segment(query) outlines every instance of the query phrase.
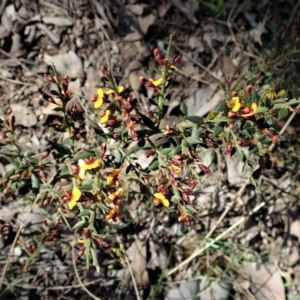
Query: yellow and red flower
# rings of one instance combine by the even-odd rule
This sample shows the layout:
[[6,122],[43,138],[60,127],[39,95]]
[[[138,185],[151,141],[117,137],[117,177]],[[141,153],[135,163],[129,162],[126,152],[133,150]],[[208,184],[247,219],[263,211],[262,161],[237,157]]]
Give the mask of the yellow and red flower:
[[115,201],[120,200],[123,195],[124,191],[124,189],[122,188],[118,188],[118,190],[117,190],[113,193],[109,195],[107,199],[107,203],[110,204],[113,202],[117,202]]
[[98,159],[94,160],[93,156],[88,159],[84,160],[81,159],[78,161],[79,171],[78,175],[81,180],[83,180],[85,177],[86,171],[95,170],[101,167],[101,161]]
[[79,187],[74,186],[72,192],[72,194],[70,202],[68,204],[69,209],[73,209],[76,205],[78,201],[79,201],[81,196],[81,191],[77,188]]
[[153,201],[155,205],[163,204],[165,207],[169,207],[170,205],[170,203],[168,199],[160,192],[153,194],[153,197],[154,195]]
[[111,111],[109,110],[105,110],[105,111],[101,113],[101,117],[100,122],[102,124],[106,123],[108,121],[111,114]]
[[115,169],[110,173],[108,174],[107,179],[107,185],[115,184],[118,180],[118,178],[117,178],[121,171],[121,169]]

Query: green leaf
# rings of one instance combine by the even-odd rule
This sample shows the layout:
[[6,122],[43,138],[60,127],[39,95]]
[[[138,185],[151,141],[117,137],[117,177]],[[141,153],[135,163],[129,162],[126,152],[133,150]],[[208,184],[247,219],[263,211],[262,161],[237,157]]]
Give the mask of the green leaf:
[[191,170],[192,169],[188,168],[186,169],[185,169],[183,174],[182,177],[183,178],[185,178],[191,174]]
[[184,101],[183,100],[180,104],[180,110],[184,116],[187,116],[188,111],[187,113],[187,107]]
[[162,155],[167,156],[175,149],[173,148],[163,148],[165,149],[161,149],[160,152]]
[[300,97],[300,93],[299,88],[294,85],[292,87],[292,93],[293,97],[298,98]]
[[85,209],[79,213],[78,216],[80,217],[89,216],[90,215],[90,211],[87,209]]
[[149,167],[149,170],[153,170],[158,168],[159,165],[158,160],[154,160]]
[[127,155],[128,156],[133,153],[137,152],[138,150],[143,149],[137,145],[137,144],[134,146],[126,153]]
[[88,222],[87,222],[83,219],[79,221],[72,227],[72,230],[79,228],[83,228],[88,226],[89,225]]
[[16,278],[10,282],[2,292],[0,295],[0,299],[9,299],[8,292],[6,296],[6,292],[10,291],[12,288],[18,285],[22,282],[28,282],[32,280],[30,279],[34,279],[38,276],[36,274],[34,275],[29,275],[23,274],[18,276],[21,276],[17,278]]
[[58,143],[48,140],[49,144],[53,147],[52,148],[56,150],[58,154],[58,157],[69,156],[71,155],[71,153],[70,149],[66,146],[62,144]]
[[4,154],[1,154],[0,157],[4,158],[4,159],[12,165],[17,168],[19,167],[19,164],[16,160],[9,156]]
[[33,172],[31,175],[31,184],[33,189],[39,189],[39,181],[37,177]]
[[280,109],[278,113],[278,120],[284,119],[288,114],[289,113],[288,109],[283,107],[283,108]]
[[218,112],[223,112],[225,117],[226,116],[228,115],[228,109],[227,105],[225,101],[222,101],[217,108],[217,112],[220,113]]
[[13,175],[14,175],[16,170],[17,169],[13,168],[12,169],[6,172],[4,176],[4,178],[9,178]]
[[121,163],[123,159],[123,157],[121,151],[120,151],[117,149],[115,149],[114,152],[115,160],[114,160],[117,164],[121,164]]
[[199,125],[203,123],[203,118],[199,116],[188,116],[184,117],[184,119],[189,121],[195,124],[198,124]]
[[199,144],[200,142],[200,140],[191,136],[192,137],[188,137],[187,140],[189,144]]
[[88,158],[94,154],[94,152],[90,150],[85,150],[81,152],[80,152],[75,155],[74,156],[72,159],[69,160],[72,162],[76,162],[81,159],[84,159]]
[[198,139],[199,139],[200,133],[199,134],[199,129],[197,128],[193,128],[192,131],[191,137]]
[[165,98],[163,101],[163,105],[169,107],[170,105],[170,101],[169,100]]
[[154,123],[150,118],[143,114],[139,112],[138,113],[140,117],[141,117],[144,124],[146,126],[151,129],[155,129],[156,127]]
[[222,133],[224,132],[224,128],[222,126],[218,125],[217,125],[214,130],[212,137],[212,138],[217,137]]
[[38,165],[39,161],[37,158],[31,156],[27,156],[23,158],[25,158],[25,160],[26,160],[32,165]]

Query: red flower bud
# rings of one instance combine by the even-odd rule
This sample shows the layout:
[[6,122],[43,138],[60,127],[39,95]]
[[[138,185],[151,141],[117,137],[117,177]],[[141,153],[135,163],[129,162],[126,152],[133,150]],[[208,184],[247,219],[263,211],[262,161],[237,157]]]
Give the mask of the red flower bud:
[[83,228],[82,234],[85,239],[87,239],[91,238],[91,232],[89,228]]
[[198,166],[202,172],[203,172],[208,175],[211,175],[213,173],[209,170],[210,169],[205,166],[201,164],[198,164]]
[[149,81],[147,79],[141,76],[139,79],[140,84],[144,85]]
[[129,131],[129,133],[133,141],[137,141],[138,140],[138,136],[136,132],[133,128],[130,128]]
[[84,255],[86,248],[85,247],[81,249],[80,249],[76,256],[75,257],[75,261],[76,261]]
[[99,154],[100,152],[100,158],[103,158],[106,152],[106,148],[107,150],[106,145],[105,143],[101,143],[100,149]]
[[53,76],[48,74],[44,74],[43,77],[50,83],[54,83],[52,84],[56,83],[56,82]]
[[176,56],[175,57],[172,64],[174,64],[179,63],[182,59],[183,55],[182,57],[182,54],[179,54]]
[[253,86],[252,85],[248,85],[245,90],[246,90],[246,93],[250,95],[252,91]]
[[41,157],[40,160],[42,160],[49,156],[50,152],[51,154],[51,149],[49,149],[43,152]]

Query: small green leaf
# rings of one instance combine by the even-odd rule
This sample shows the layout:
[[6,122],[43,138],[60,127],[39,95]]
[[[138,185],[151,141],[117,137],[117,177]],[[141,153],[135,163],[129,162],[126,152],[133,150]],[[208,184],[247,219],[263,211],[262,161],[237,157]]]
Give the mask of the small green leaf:
[[126,169],[125,172],[127,174],[131,171],[132,167],[132,166],[133,165],[129,164]]
[[9,178],[13,175],[14,175],[16,170],[17,169],[13,168],[12,169],[6,172],[4,176],[4,178]]
[[168,156],[174,149],[172,148],[163,148],[165,149],[161,149],[160,152],[162,155]]
[[145,139],[140,139],[137,144],[138,144],[138,146],[142,148],[143,147],[144,147],[146,143]]
[[294,85],[292,87],[292,93],[293,97],[298,98],[300,97],[300,93],[299,88]]
[[24,157],[25,159],[26,160],[31,164],[34,165],[38,165],[39,161],[37,158],[31,156],[28,156]]
[[72,230],[79,228],[83,228],[88,226],[89,225],[88,222],[87,222],[83,219],[79,221],[72,227]]
[[212,138],[217,137],[222,133],[224,132],[224,128],[222,126],[218,125],[217,125],[214,130],[212,137]]
[[217,108],[217,112],[220,113],[218,112],[223,112],[225,117],[226,116],[228,115],[228,109],[227,105],[225,101],[222,101]]
[[278,120],[284,119],[288,114],[289,110],[288,112],[288,109],[283,107],[283,108],[280,109],[278,113]]
[[184,101],[182,101],[180,105],[180,110],[184,116],[187,116],[188,111],[187,113],[187,107]]
[[89,216],[90,215],[90,211],[87,209],[85,209],[79,213],[78,216],[80,217]]
[[169,107],[170,105],[170,101],[169,100],[165,98],[163,101],[163,105]]
[[114,151],[115,160],[114,160],[117,164],[121,164],[123,157],[121,152],[117,149],[115,150]]
[[203,118],[199,116],[188,116],[184,117],[184,119],[189,121],[195,124],[198,124],[199,125],[203,123]]
[[154,123],[150,118],[143,114],[139,112],[138,113],[142,119],[143,122],[145,126],[146,126],[151,129],[155,129],[156,127]]
[[159,165],[158,160],[154,160],[150,166],[149,165],[149,170],[153,170],[158,168]]
[[19,164],[16,160],[9,156],[4,154],[1,154],[0,157],[1,157],[3,158],[15,167],[18,168],[19,166]]
[[188,137],[187,140],[189,144],[199,144],[200,142],[200,140],[191,136],[192,137]]
[[38,189],[39,187],[39,181],[37,177],[33,172],[31,175],[31,184],[33,189]]
[[70,149],[66,146],[62,144],[58,143],[48,140],[49,143],[52,147],[54,149],[57,151],[58,155],[57,155],[58,157],[69,156],[71,155],[71,153]]
[[197,128],[193,128],[192,131],[191,137],[198,139],[199,139],[200,133],[199,134],[199,129]]
[[75,162],[76,160],[76,162],[81,159],[85,159],[93,155],[94,154],[93,151],[87,150],[80,152],[75,155],[74,156],[72,159],[70,159],[71,162]]

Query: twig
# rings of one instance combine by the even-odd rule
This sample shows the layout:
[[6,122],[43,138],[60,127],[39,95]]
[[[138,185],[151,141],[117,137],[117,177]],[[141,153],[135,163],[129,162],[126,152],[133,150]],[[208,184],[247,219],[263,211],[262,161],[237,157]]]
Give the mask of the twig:
[[208,240],[213,233],[216,229],[217,227],[222,221],[228,213],[235,203],[236,199],[241,196],[245,189],[248,184],[248,179],[245,184],[241,187],[236,196],[234,200],[227,206],[225,210],[219,218],[216,223],[207,234],[205,237],[205,241]]
[[[198,66],[205,71],[216,80],[222,85],[223,85],[222,81],[212,72],[209,69],[193,58],[187,53],[184,51],[179,47],[174,44],[174,47],[183,54],[183,55],[194,63]],[[200,81],[200,78],[199,79]]]
[[30,86],[35,85],[32,83],[27,83],[16,80],[11,79],[7,78],[4,77],[0,75],[0,79],[13,83],[21,85]]
[[[167,277],[171,275],[178,270],[190,262],[196,257],[220,240],[230,232],[238,226],[245,221],[246,217],[241,217],[239,220],[210,242],[205,245],[205,246],[201,248],[196,251],[189,257],[167,273],[166,276]],[[250,216],[259,210],[264,206],[265,206],[266,202],[262,202],[253,209],[249,214],[249,216]]]
[[[22,230],[25,226],[24,223],[21,223],[21,224],[12,243],[9,251],[8,256],[6,260],[0,280],[0,292],[2,287],[2,285],[5,277],[6,271],[7,273],[8,266],[10,263],[10,259],[8,258],[12,255],[17,242]],[[24,220],[28,219],[28,217],[32,210],[32,206],[36,203],[44,192],[45,191],[40,191],[38,195],[36,197],[30,208],[25,216]],[[52,178],[51,179],[52,181]]]
[[75,249],[74,245],[76,241],[75,236],[76,232],[76,229],[73,237],[72,250],[72,260],[75,273],[77,279],[79,283],[81,288],[92,298],[96,300],[101,300],[101,298],[99,298],[93,294],[93,293],[88,290],[82,281],[80,277],[76,263],[75,256]]
[[[131,276],[134,288],[136,295],[136,299],[139,300],[140,300],[138,289],[136,282],[131,266],[130,262],[125,252],[124,255],[126,262],[127,265]],[[117,236],[117,240],[120,245],[123,250],[124,248],[124,247],[118,234]]]

